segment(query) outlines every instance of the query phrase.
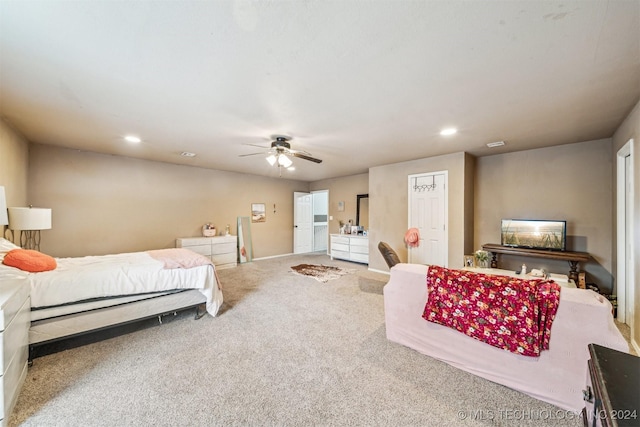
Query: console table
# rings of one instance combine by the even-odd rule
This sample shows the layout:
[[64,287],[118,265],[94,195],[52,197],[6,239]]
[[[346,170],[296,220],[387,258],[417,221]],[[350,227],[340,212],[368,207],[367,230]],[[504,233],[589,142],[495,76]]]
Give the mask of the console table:
[[524,256],[568,261],[570,265],[570,271],[568,277],[576,283],[578,282],[578,272],[577,268],[579,262],[587,262],[591,258],[590,254],[583,252],[555,251],[523,248],[517,247],[505,246],[498,244],[483,244],[482,249],[492,253],[491,268],[498,268],[497,258],[497,254],[517,255]]

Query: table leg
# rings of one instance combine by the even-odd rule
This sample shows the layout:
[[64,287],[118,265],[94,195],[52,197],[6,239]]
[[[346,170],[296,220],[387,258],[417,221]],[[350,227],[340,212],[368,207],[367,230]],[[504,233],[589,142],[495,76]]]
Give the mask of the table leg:
[[578,279],[578,274],[577,269],[578,261],[569,261],[570,266],[569,279],[573,279],[573,280],[577,287]]

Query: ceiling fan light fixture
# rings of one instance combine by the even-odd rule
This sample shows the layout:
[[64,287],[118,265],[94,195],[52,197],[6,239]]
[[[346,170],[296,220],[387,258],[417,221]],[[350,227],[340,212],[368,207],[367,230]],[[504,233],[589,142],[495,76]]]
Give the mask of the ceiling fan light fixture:
[[290,167],[292,164],[293,163],[291,159],[289,159],[286,155],[282,154],[281,153],[278,157],[278,164],[286,168]]
[[268,163],[272,166],[275,164],[277,159],[276,158],[273,154],[270,154],[266,159]]

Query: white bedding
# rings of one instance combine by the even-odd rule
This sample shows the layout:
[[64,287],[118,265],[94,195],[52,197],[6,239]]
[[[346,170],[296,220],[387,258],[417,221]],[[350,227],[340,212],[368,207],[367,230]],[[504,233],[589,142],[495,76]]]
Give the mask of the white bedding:
[[[58,266],[55,270],[38,273],[28,273],[0,264],[0,276],[26,276],[26,280],[31,288],[31,308],[55,306],[98,298],[111,297],[179,289],[198,289],[206,298],[208,311],[212,316],[216,315],[223,301],[222,292],[217,281],[213,265],[207,265],[185,269],[181,268],[165,269],[163,262],[156,260],[145,252],[71,258],[56,258]],[[6,240],[0,238],[0,251],[17,247]],[[5,253],[0,253],[1,259]]]

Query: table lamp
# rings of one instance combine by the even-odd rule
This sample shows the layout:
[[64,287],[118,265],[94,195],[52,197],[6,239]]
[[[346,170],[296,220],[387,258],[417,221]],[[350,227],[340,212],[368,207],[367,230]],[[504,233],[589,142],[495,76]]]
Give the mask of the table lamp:
[[40,236],[40,230],[51,229],[51,209],[47,208],[35,208],[31,207],[8,207],[8,217],[9,229],[14,230],[20,230],[20,246],[25,249],[32,249],[39,250],[41,237]]

